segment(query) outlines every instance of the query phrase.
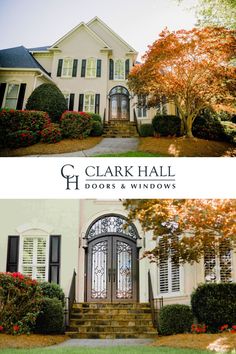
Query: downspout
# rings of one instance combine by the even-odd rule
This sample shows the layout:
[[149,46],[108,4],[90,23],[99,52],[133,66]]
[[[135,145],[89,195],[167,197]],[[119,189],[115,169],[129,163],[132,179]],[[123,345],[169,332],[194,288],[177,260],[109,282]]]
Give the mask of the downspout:
[[43,76],[43,73],[38,74],[40,75],[35,75],[34,80],[33,91],[36,87],[38,77],[39,78]]

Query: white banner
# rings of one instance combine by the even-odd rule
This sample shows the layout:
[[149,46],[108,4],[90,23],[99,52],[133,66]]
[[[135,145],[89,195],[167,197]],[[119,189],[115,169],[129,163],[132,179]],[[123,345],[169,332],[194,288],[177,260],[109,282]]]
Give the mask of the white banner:
[[71,198],[86,199],[90,198],[97,199],[140,198],[236,198],[236,164],[234,158],[62,158],[40,157],[28,158],[0,158],[0,199],[18,199]]

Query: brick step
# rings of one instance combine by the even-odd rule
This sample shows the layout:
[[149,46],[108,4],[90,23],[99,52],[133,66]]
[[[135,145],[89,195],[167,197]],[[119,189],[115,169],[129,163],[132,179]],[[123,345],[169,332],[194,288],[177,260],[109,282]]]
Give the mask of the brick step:
[[127,333],[145,333],[154,331],[152,326],[129,326],[123,327],[99,325],[100,326],[77,326],[79,327],[71,326],[70,325],[69,330],[73,331],[77,331],[79,333],[91,333],[96,332],[101,333],[99,332],[105,333],[103,332],[109,333],[107,332],[114,333]]
[[141,333],[130,333],[128,332],[120,333],[106,332],[102,333],[98,332],[88,333],[80,333],[71,331],[66,333],[70,338],[77,339],[113,339],[132,338],[141,338],[139,339],[146,338],[154,338],[157,336],[157,332]]
[[87,320],[89,319],[71,319],[70,324],[70,326],[74,327],[77,326],[97,326],[101,325],[121,327],[128,326],[132,327],[135,326],[152,326],[152,322],[149,317],[149,319],[144,319],[140,320],[134,319],[127,320],[103,319],[93,319]]

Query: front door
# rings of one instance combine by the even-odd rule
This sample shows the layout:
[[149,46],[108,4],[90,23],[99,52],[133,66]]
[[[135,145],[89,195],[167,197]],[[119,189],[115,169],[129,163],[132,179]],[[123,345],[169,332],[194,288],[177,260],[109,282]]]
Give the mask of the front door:
[[130,302],[137,301],[137,251],[136,242],[133,241],[121,236],[107,235],[89,242],[88,246],[87,269],[87,301],[100,302],[98,301],[109,302]]
[[129,97],[125,95],[121,94],[116,94],[110,97],[110,119],[113,120],[129,120]]

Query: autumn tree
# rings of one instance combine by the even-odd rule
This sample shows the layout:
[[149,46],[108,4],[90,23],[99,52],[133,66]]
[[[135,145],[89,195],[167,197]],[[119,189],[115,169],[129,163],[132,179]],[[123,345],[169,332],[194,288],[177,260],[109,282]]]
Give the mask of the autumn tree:
[[150,46],[143,58],[144,62],[134,67],[129,76],[128,83],[131,90],[136,94],[148,95],[148,105],[155,107],[162,101],[164,97],[167,102],[174,102],[178,110],[182,125],[182,131],[187,137],[192,137],[192,125],[199,112],[207,108],[222,108],[231,110],[235,101],[235,97],[236,67],[229,63],[235,55],[236,42],[236,38],[233,31],[222,28],[215,28],[211,27],[202,29],[182,30],[171,32],[167,29],[163,30],[159,36],[159,39]]
[[124,206],[128,212],[128,217],[130,221],[138,220],[144,231],[151,231],[153,235],[153,239],[160,240],[163,242],[157,242],[154,249],[146,251],[144,255],[153,261],[158,263],[163,252],[163,243],[165,246],[165,252],[170,253],[174,261],[183,263],[187,263],[199,262],[206,251],[210,251],[219,252],[220,246],[226,241],[232,249],[236,244],[236,200],[216,199],[179,199],[175,200],[163,199],[144,199],[140,200],[136,199],[132,199],[123,201]]

